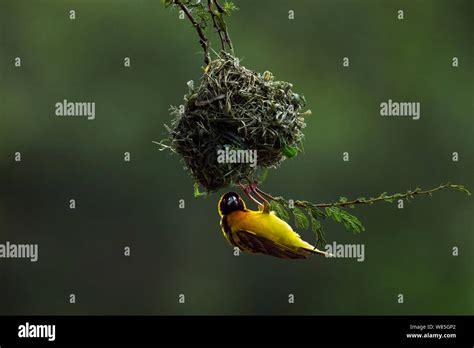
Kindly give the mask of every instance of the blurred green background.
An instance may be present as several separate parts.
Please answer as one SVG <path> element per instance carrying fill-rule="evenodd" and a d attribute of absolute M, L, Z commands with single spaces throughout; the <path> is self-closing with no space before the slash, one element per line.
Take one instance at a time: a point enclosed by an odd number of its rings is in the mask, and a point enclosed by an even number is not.
<path fill-rule="evenodd" d="M 153 142 L 165 137 L 164 123 L 169 123 L 168 107 L 181 103 L 188 79 L 200 79 L 202 60 L 195 34 L 187 21 L 179 20 L 177 13 L 164 9 L 159 0 L 44 1 L 0 0 L 0 174 L 0 243 L 39 243 L 39 261 L 0 259 L 0 314 L 474 314 L 474 272 L 473 199 L 456 192 L 441 192 L 432 197 L 420 197 L 401 210 L 387 203 L 354 209 L 367 231 L 355 236 L 334 222 L 325 225 L 328 242 L 365 244 L 365 262 L 315 257 L 301 262 L 254 255 L 233 256 L 233 251 L 222 236 L 216 206 L 219 195 L 194 199 L 191 179 L 184 171 L 178 157 L 160 151 Z M 263 188 L 271 194 L 317 202 L 333 201 L 340 196 L 353 197 L 404 191 L 417 186 L 428 188 L 450 180 L 473 188 L 473 1 L 345 1 L 235 0 L 240 10 L 228 21 L 237 54 L 248 69 L 272 71 L 277 79 L 293 82 L 295 91 L 305 95 L 314 114 L 307 120 L 305 153 L 285 162 L 278 170 L 271 171 Z M 387 100 L 421 102 L 421 120 L 379 117 L 379 104 Z M 63 100 L 96 102 L 96 119 L 55 117 L 54 104 Z M 312 232 L 300 231 L 307 241 L 315 241 Z M 131 246 L 132 257 L 123 257 L 123 247 Z M 68 209 L 70 198 L 77 199 L 77 210 Z M 123 57 L 131 57 L 131 68 L 123 68 Z M 70 292 L 77 295 L 77 304 L 68 304 Z M 14 57 L 22 58 L 22 68 L 14 68 Z M 342 67 L 342 57 L 350 57 L 350 68 Z M 178 304 L 178 293 L 186 294 L 186 304 Z M 131 163 L 122 161 L 125 151 L 131 152 Z M 344 151 L 350 152 L 350 163 L 341 161 Z M 22 162 L 13 162 L 16 151 L 22 152 Z M 451 67 L 452 57 L 459 57 L 459 68 Z M 398 9 L 404 9 L 405 20 L 397 20 Z M 178 199 L 185 199 L 186 209 L 178 209 Z M 397 304 L 397 294 L 404 294 L 405 304 Z M 295 304 L 288 304 L 288 293 L 295 294 Z M 457 163 L 450 159 L 455 150 L 461 158 Z M 459 247 L 459 257 L 451 256 L 453 246 Z M 295 20 L 288 20 L 288 10 L 295 10 Z M 70 9 L 76 10 L 76 20 L 69 20 Z"/>

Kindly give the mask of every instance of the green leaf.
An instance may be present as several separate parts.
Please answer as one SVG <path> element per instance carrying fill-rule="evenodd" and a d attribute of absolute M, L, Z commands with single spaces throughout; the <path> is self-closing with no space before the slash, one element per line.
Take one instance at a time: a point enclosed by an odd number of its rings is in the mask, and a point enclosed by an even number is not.
<path fill-rule="evenodd" d="M 223 7 L 227 15 L 230 15 L 232 11 L 237 11 L 238 9 L 238 7 L 231 1 L 225 1 Z"/>
<path fill-rule="evenodd" d="M 329 207 L 325 209 L 327 216 L 331 217 L 335 221 L 341 223 L 349 230 L 355 233 L 359 233 L 365 230 L 365 229 L 361 222 L 357 217 L 338 207 Z"/>
<path fill-rule="evenodd" d="M 326 215 L 330 217 L 337 222 L 341 222 L 342 220 L 341 215 L 340 213 L 341 209 L 337 207 L 326 207 L 325 209 Z"/>
<path fill-rule="evenodd" d="M 322 225 L 318 219 L 313 213 L 315 211 L 310 208 L 307 209 L 307 210 L 310 217 L 311 227 L 311 229 L 315 232 L 316 236 L 316 247 L 321 249 L 325 247 L 326 241 L 324 231 Z"/>
<path fill-rule="evenodd" d="M 309 223 L 308 219 L 302 210 L 296 207 L 292 208 L 294 209 L 291 209 L 295 219 L 295 222 L 296 228 L 303 229 L 308 229 L 309 225 Z"/>
<path fill-rule="evenodd" d="M 297 149 L 297 148 L 289 146 L 290 145 L 285 145 L 282 150 L 282 152 L 287 158 L 291 158 L 297 155 L 298 150 Z"/>
<path fill-rule="evenodd" d="M 355 233 L 359 233 L 365 230 L 361 222 L 358 218 L 353 215 L 350 214 L 345 211 L 342 211 L 343 213 L 342 217 L 344 225 L 348 230 L 350 230 Z"/>
<path fill-rule="evenodd" d="M 321 219 L 321 220 L 326 218 L 326 213 L 325 215 L 324 211 L 317 207 L 313 204 L 308 202 L 305 202 L 310 205 L 309 206 L 307 209 L 308 209 L 308 213 L 312 215 L 317 219 Z"/>
<path fill-rule="evenodd" d="M 284 206 L 280 203 L 276 201 L 272 200 L 271 203 L 271 210 L 273 210 L 279 218 L 287 222 L 289 221 L 289 216 Z"/>
<path fill-rule="evenodd" d="M 319 230 L 321 226 L 321 224 L 310 212 L 310 217 L 311 227 L 312 231 L 317 232 L 318 228 Z"/>
<path fill-rule="evenodd" d="M 199 185 L 196 181 L 194 184 L 194 197 L 200 197 L 207 196 L 207 192 L 200 192 L 199 189 Z"/>

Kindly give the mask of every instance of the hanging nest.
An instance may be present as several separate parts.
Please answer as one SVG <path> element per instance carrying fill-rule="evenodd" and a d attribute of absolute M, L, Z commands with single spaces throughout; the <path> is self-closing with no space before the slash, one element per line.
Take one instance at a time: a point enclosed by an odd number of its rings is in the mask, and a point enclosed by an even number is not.
<path fill-rule="evenodd" d="M 202 78 L 200 86 L 195 90 L 193 81 L 188 82 L 189 92 L 184 97 L 184 105 L 169 109 L 174 118 L 170 126 L 166 126 L 170 137 L 160 143 L 164 147 L 181 156 L 187 170 L 209 193 L 230 185 L 236 185 L 245 180 L 255 181 L 263 168 L 276 167 L 287 157 L 292 157 L 301 149 L 301 142 L 304 136 L 301 130 L 305 127 L 304 116 L 310 114 L 309 110 L 303 113 L 301 109 L 305 106 L 304 96 L 292 92 L 292 83 L 274 80 L 270 71 L 260 74 L 241 66 L 239 60 L 226 52 L 222 52 L 216 59 L 211 61 Z M 256 150 L 256 164 L 222 162 L 218 162 L 218 150 Z"/>

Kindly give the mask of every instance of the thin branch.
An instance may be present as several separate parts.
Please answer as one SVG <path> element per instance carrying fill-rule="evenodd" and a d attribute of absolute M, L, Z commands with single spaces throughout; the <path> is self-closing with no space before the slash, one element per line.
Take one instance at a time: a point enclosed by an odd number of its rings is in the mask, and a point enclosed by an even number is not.
<path fill-rule="evenodd" d="M 207 39 L 202 29 L 198 23 L 196 21 L 190 11 L 181 1 L 182 0 L 173 0 L 175 4 L 179 6 L 183 11 L 191 22 L 194 27 L 196 30 L 200 39 L 200 43 L 203 49 L 204 57 L 204 62 L 206 66 L 209 65 L 210 61 L 209 48 L 209 44 Z"/>
<path fill-rule="evenodd" d="M 229 35 L 227 27 L 224 22 L 223 32 L 224 34 L 224 38 L 230 49 L 232 54 L 234 55 L 234 50 L 232 42 Z M 214 4 L 215 3 L 218 10 L 218 11 L 221 15 L 225 13 L 225 9 L 220 5 L 219 0 L 213 0 Z"/>
<path fill-rule="evenodd" d="M 214 11 L 212 7 L 213 4 L 215 4 L 214 0 L 208 0 L 208 12 L 209 12 L 212 19 L 213 25 L 216 30 L 217 34 L 218 33 L 221 45 L 222 50 L 226 51 L 225 50 L 226 39 L 224 33 L 218 24 L 215 17 L 216 17 Z"/>
<path fill-rule="evenodd" d="M 358 204 L 372 204 L 376 202 L 383 201 L 389 201 L 397 199 L 401 199 L 412 198 L 416 195 L 429 195 L 431 196 L 434 192 L 450 188 L 458 189 L 461 187 L 458 185 L 454 185 L 450 183 L 446 183 L 439 186 L 435 188 L 428 190 L 422 190 L 421 188 L 417 188 L 413 190 L 410 190 L 403 194 L 398 193 L 391 195 L 382 194 L 378 197 L 367 199 L 363 198 L 359 198 L 351 201 L 343 202 L 325 203 L 315 204 L 316 207 L 322 208 L 326 207 L 343 206 L 350 206 Z"/>
<path fill-rule="evenodd" d="M 218 0 L 215 0 L 215 3 L 218 10 L 221 14 L 225 12 L 224 8 L 219 4 Z"/>
<path fill-rule="evenodd" d="M 367 199 L 365 198 L 358 198 L 351 201 L 342 201 L 330 203 L 323 203 L 315 204 L 305 201 L 298 200 L 293 203 L 296 205 L 305 208 L 312 206 L 319 208 L 352 206 L 362 204 L 372 204 L 381 201 L 389 202 L 398 199 L 403 199 L 414 198 L 415 195 L 432 195 L 434 192 L 446 189 L 455 189 L 464 192 L 469 195 L 472 194 L 463 186 L 450 183 L 446 183 L 429 190 L 422 190 L 420 187 L 413 190 L 410 190 L 405 193 L 398 193 L 391 195 L 382 194 L 377 197 Z M 257 187 L 256 190 L 261 194 L 271 200 L 279 202 L 287 202 L 283 197 L 274 197 L 264 192 Z"/>

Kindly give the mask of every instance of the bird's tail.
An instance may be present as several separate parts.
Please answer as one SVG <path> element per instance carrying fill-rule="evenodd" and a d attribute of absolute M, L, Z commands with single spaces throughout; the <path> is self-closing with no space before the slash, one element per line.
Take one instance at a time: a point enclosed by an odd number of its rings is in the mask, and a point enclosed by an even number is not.
<path fill-rule="evenodd" d="M 301 239 L 300 239 L 298 244 L 299 244 L 297 248 L 296 249 L 299 255 L 303 256 L 303 258 L 316 254 L 327 257 L 335 257 L 331 253 L 320 250 L 311 244 Z"/>
<path fill-rule="evenodd" d="M 327 257 L 334 257 L 334 255 L 330 253 L 322 251 L 318 249 L 314 246 L 306 242 L 304 243 L 308 245 L 306 246 L 305 246 L 301 249 L 305 249 L 303 250 L 312 254 L 316 254 Z"/>
<path fill-rule="evenodd" d="M 306 249 L 312 253 L 327 257 L 331 257 L 335 256 L 330 253 L 322 251 L 314 247 L 315 248 L 310 249 Z"/>

